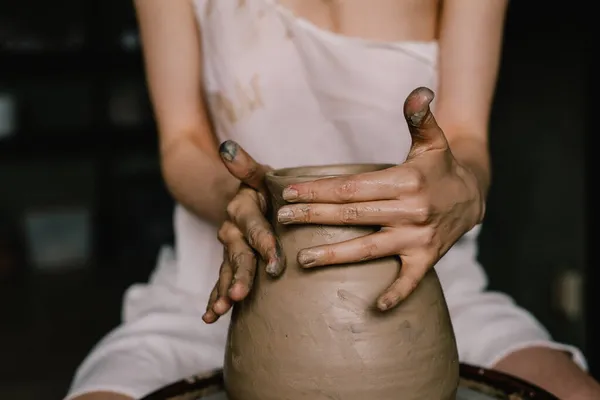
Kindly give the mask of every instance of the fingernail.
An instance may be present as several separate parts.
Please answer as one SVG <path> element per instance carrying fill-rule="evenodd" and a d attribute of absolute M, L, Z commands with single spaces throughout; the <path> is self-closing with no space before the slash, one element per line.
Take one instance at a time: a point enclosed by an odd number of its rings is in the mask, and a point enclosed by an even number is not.
<path fill-rule="evenodd" d="M 423 96 L 425 99 L 419 111 L 415 112 L 411 115 L 409 117 L 411 124 L 415 126 L 419 126 L 422 122 L 424 118 L 428 113 L 430 104 L 434 98 L 434 93 L 430 89 L 422 87 L 412 92 L 419 96 Z"/>
<path fill-rule="evenodd" d="M 414 113 L 410 116 L 410 120 L 412 125 L 417 126 L 421 125 L 421 123 L 423 119 L 426 115 L 427 113 L 427 109 Z"/>
<path fill-rule="evenodd" d="M 221 144 L 219 148 L 219 152 L 222 158 L 229 162 L 232 162 L 235 158 L 237 154 L 239 147 L 239 145 L 235 142 L 231 140 L 227 140 Z"/>
<path fill-rule="evenodd" d="M 378 300 L 378 307 L 381 311 L 385 311 L 392 307 L 392 303 L 391 299 L 387 298 L 383 298 Z"/>
<path fill-rule="evenodd" d="M 284 208 L 279 209 L 277 214 L 278 222 L 283 223 L 291 222 L 293 220 L 294 214 L 292 210 L 284 207 Z"/>
<path fill-rule="evenodd" d="M 287 188 L 283 190 L 282 195 L 283 199 L 287 201 L 292 201 L 297 199 L 299 195 L 299 194 L 297 190 L 292 188 Z"/>
<path fill-rule="evenodd" d="M 281 265 L 278 260 L 272 260 L 266 265 L 265 269 L 266 273 L 272 277 L 277 277 L 280 275 L 281 271 L 282 270 Z"/>
<path fill-rule="evenodd" d="M 303 250 L 298 253 L 298 261 L 301 266 L 306 267 L 311 267 L 315 265 L 318 257 L 318 251 L 312 250 Z"/>

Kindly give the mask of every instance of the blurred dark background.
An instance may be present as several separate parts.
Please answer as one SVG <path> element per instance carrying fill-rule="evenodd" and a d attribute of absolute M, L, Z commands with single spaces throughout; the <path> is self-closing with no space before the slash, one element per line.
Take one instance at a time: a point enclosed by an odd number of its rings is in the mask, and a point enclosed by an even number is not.
<path fill-rule="evenodd" d="M 0 399 L 61 399 L 75 368 L 96 341 L 119 322 L 121 297 L 128 284 L 145 280 L 154 266 L 159 246 L 173 240 L 171 221 L 173 203 L 162 182 L 157 154 L 157 137 L 146 90 L 135 19 L 131 2 L 118 0 L 60 0 L 49 2 L 34 0 L 0 0 L 0 360 Z M 588 129 L 588 64 L 581 8 L 545 3 L 513 1 L 509 9 L 502 66 L 492 120 L 492 146 L 494 179 L 482 235 L 480 259 L 490 275 L 490 287 L 510 293 L 519 303 L 533 312 L 559 340 L 579 345 L 587 355 L 594 374 L 598 377 L 600 356 L 594 342 L 593 311 L 595 283 L 586 257 L 585 136 Z"/>

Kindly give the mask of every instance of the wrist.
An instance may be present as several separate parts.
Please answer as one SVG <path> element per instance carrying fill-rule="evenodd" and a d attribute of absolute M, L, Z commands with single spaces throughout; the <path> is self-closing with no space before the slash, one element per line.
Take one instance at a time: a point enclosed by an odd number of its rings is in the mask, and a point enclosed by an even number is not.
<path fill-rule="evenodd" d="M 474 225 L 481 223 L 485 215 L 487 195 L 489 190 L 491 177 L 490 168 L 489 155 L 486 143 L 481 140 L 468 137 L 461 137 L 450 142 L 451 151 L 463 174 L 461 174 L 466 184 L 472 191 L 472 196 L 474 200 Z"/>
<path fill-rule="evenodd" d="M 214 158 L 193 146 L 181 146 L 176 150 L 174 149 L 166 154 L 162 154 L 162 167 L 164 180 L 167 187 L 174 199 L 198 217 L 217 226 L 221 225 L 226 219 L 226 207 L 239 188 L 239 181 L 230 174 L 220 160 Z"/>

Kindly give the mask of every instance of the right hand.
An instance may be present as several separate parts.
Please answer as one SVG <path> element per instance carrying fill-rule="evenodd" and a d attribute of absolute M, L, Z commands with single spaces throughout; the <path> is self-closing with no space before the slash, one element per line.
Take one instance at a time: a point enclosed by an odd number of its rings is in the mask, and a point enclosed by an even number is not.
<path fill-rule="evenodd" d="M 224 257 L 220 269 L 219 278 L 211 293 L 203 321 L 209 324 L 213 323 L 230 310 L 234 302 L 243 300 L 252 288 L 257 266 L 257 255 L 265 262 L 267 274 L 276 277 L 280 275 L 285 267 L 285 261 L 281 249 L 270 224 L 265 217 L 268 208 L 267 191 L 264 182 L 265 173 L 269 171 L 269 167 L 259 164 L 236 143 L 232 141 L 225 141 L 220 145 L 219 152 L 224 163 L 231 174 L 241 181 L 240 188 L 227 207 L 228 218 L 219 229 L 218 237 L 224 247 Z"/>

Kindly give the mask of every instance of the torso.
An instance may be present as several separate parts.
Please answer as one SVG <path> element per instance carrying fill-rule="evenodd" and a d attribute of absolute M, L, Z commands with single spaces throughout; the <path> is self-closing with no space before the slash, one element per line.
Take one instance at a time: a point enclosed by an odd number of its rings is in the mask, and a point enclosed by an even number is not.
<path fill-rule="evenodd" d="M 435 39 L 438 12 L 440 0 L 294 0 L 278 0 L 281 5 L 293 11 L 298 17 L 309 21 L 321 29 L 326 30 L 350 37 L 357 37 L 371 40 L 389 42 L 408 41 L 430 41 Z"/>
<path fill-rule="evenodd" d="M 367 8 L 364 0 L 194 0 L 202 37 L 204 68 L 204 87 L 217 140 L 234 139 L 260 162 L 276 168 L 319 164 L 364 162 L 403 163 L 410 146 L 410 137 L 402 112 L 404 99 L 417 86 L 427 86 L 435 91 L 437 84 L 437 43 L 434 39 L 438 0 L 370 0 Z M 203 278 L 203 272 L 196 267 L 201 259 L 217 270 L 222 257 L 222 248 L 216 239 L 215 229 L 179 207 L 176 213 L 177 260 L 184 271 L 182 284 L 190 287 Z"/>

